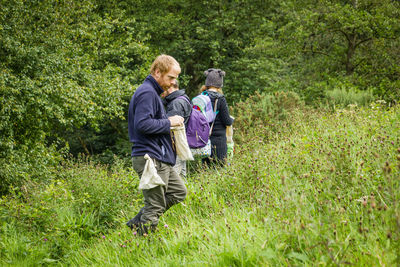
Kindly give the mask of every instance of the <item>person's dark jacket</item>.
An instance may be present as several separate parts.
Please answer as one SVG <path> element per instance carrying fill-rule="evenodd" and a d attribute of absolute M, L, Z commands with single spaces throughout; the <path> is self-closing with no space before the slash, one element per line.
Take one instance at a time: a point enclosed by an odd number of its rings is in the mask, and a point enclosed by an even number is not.
<path fill-rule="evenodd" d="M 184 119 L 185 126 L 187 127 L 187 123 L 191 114 L 192 108 L 192 106 L 189 97 L 186 95 L 184 90 L 178 90 L 173 92 L 169 95 L 165 97 L 163 102 L 166 106 L 166 112 L 168 117 L 176 115 L 182 116 Z M 186 100 L 182 98 L 182 97 L 186 98 Z"/>
<path fill-rule="evenodd" d="M 230 116 L 228 107 L 225 96 L 217 92 L 216 92 L 208 90 L 206 91 L 209 96 L 210 97 L 213 109 L 214 109 L 215 105 L 215 101 L 218 97 L 217 107 L 217 111 L 218 111 L 214 124 L 211 136 L 225 136 L 226 134 L 226 126 L 232 125 L 233 121 L 233 120 Z M 210 125 L 211 127 L 211 122 Z"/>
<path fill-rule="evenodd" d="M 129 107 L 128 118 L 128 128 L 130 141 L 133 143 L 131 156 L 143 156 L 147 153 L 151 157 L 168 164 L 175 165 L 176 156 L 173 150 L 170 134 L 170 122 L 166 114 L 160 95 L 163 91 L 161 87 L 153 77 L 150 74 L 137 89 L 132 97 Z"/>

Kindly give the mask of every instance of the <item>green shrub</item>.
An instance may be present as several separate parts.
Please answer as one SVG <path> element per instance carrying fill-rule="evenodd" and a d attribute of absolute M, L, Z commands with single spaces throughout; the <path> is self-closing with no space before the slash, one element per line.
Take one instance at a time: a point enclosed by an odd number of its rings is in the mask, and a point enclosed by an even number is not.
<path fill-rule="evenodd" d="M 328 83 L 325 81 L 321 82 L 315 82 L 311 85 L 307 86 L 301 93 L 302 97 L 303 97 L 306 104 L 310 105 L 314 105 L 318 103 L 322 100 L 325 99 L 325 92 L 330 89 L 329 88 Z"/>
<path fill-rule="evenodd" d="M 235 139 L 239 144 L 247 141 L 249 136 L 262 140 L 269 137 L 268 136 L 272 133 L 279 131 L 283 127 L 285 127 L 289 117 L 297 109 L 304 106 L 298 95 L 293 92 L 285 92 L 280 91 L 270 94 L 257 92 L 244 101 L 237 103 L 232 109 L 231 113 L 235 118 L 234 124 L 235 134 L 234 132 Z"/>
<path fill-rule="evenodd" d="M 10 192 L 0 200 L 0 225 L 10 225 L 25 235 L 15 235 L 7 230 L 3 234 L 12 234 L 15 242 L 19 243 L 23 238 L 29 243 L 34 243 L 47 253 L 49 259 L 58 260 L 65 257 L 83 243 L 91 240 L 119 226 L 132 215 L 131 209 L 137 210 L 141 204 L 141 197 L 137 189 L 139 180 L 130 168 L 126 168 L 124 161 L 116 159 L 111 169 L 106 166 L 97 165 L 92 162 L 81 159 L 77 161 L 64 161 L 57 171 L 52 172 L 53 181 L 44 183 L 42 178 L 38 183 L 30 179 L 18 188 L 11 188 Z M 35 257 L 31 250 L 29 257 Z M 0 248 L 7 243 L 0 243 Z"/>
<path fill-rule="evenodd" d="M 62 151 L 57 151 L 56 146 L 46 146 L 43 144 L 31 144 L 31 146 L 22 146 L 16 150 L 10 150 L 3 154 L 3 157 L 0 157 L 0 195 L 4 195 L 9 192 L 10 186 L 15 190 L 20 190 L 26 183 L 37 182 L 47 183 L 55 179 L 57 171 L 59 170 L 59 163 L 62 159 Z"/>

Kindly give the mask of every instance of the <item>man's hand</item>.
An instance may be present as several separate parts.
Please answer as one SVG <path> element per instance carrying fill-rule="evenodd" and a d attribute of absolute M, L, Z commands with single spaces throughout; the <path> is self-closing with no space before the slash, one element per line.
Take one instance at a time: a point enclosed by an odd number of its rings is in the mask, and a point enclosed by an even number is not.
<path fill-rule="evenodd" d="M 174 115 L 176 116 L 172 116 L 168 118 L 170 120 L 171 126 L 171 127 L 178 126 L 182 125 L 184 121 L 184 118 L 178 115 Z"/>

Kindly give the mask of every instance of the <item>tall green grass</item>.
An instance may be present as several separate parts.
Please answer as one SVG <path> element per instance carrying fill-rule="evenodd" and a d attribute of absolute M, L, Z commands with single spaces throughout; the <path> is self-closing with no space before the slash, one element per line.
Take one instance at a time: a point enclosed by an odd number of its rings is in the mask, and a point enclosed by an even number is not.
<path fill-rule="evenodd" d="M 67 164 L 58 181 L 38 191 L 37 185 L 27 185 L 27 191 L 21 196 L 15 194 L 1 200 L 0 261 L 1 265 L 33 265 L 48 264 L 80 266 L 94 265 L 109 266 L 253 266 L 322 265 L 389 266 L 399 264 L 400 237 L 400 110 L 397 106 L 390 109 L 377 105 L 368 108 L 344 109 L 333 113 L 293 108 L 285 117 L 287 121 L 266 136 L 262 125 L 252 130 L 246 141 L 236 145 L 234 157 L 224 169 L 202 169 L 189 175 L 187 185 L 189 193 L 184 203 L 175 206 L 162 216 L 157 232 L 141 238 L 123 224 L 137 212 L 142 203 L 141 194 L 137 191 L 138 178 L 130 169 L 118 164 L 111 170 L 88 163 Z M 40 201 L 46 202 L 42 211 Z M 38 213 L 34 217 L 30 211 Z"/>
<path fill-rule="evenodd" d="M 351 105 L 358 105 L 365 106 L 369 104 L 374 100 L 374 96 L 372 90 L 361 91 L 353 88 L 346 89 L 345 87 L 341 87 L 331 90 L 327 90 L 325 93 L 328 103 L 333 106 L 344 107 Z"/>

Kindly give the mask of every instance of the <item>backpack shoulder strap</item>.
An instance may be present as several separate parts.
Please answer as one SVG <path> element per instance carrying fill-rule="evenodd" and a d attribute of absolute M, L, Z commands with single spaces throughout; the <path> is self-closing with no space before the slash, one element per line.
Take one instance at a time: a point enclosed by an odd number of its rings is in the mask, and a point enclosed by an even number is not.
<path fill-rule="evenodd" d="M 214 108 L 215 116 L 211 126 L 210 129 L 209 135 L 211 135 L 213 128 L 216 116 L 218 112 L 215 112 L 217 105 L 218 99 L 217 97 L 215 101 Z"/>
<path fill-rule="evenodd" d="M 215 101 L 213 110 L 215 114 L 216 115 L 217 115 L 219 111 L 217 109 L 217 105 L 219 98 L 216 98 Z"/>
<path fill-rule="evenodd" d="M 177 99 L 183 99 L 189 103 L 190 104 L 191 104 L 190 101 L 184 96 L 182 95 L 176 98 Z"/>
<path fill-rule="evenodd" d="M 221 96 L 216 96 L 216 99 L 215 104 L 213 110 L 215 113 L 216 116 L 219 112 L 220 111 L 216 110 L 217 104 L 216 104 L 218 100 L 220 97 Z M 210 101 L 211 99 L 211 98 L 208 93 L 207 91 L 204 91 L 200 94 L 203 95 L 210 97 Z"/>
<path fill-rule="evenodd" d="M 182 95 L 182 96 L 177 97 L 176 99 L 183 99 L 189 104 L 191 108 L 193 108 L 192 103 L 191 104 L 190 99 L 189 101 L 187 97 L 186 99 L 186 97 Z"/>

